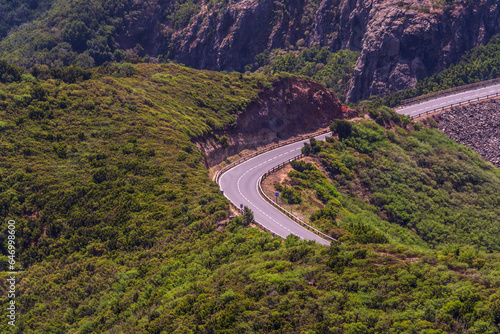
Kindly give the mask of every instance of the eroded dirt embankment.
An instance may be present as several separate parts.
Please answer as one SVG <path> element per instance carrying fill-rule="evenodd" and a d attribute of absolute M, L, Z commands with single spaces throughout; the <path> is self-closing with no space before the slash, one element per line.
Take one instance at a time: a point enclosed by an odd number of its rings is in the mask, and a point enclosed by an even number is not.
<path fill-rule="evenodd" d="M 471 148 L 485 159 L 500 167 L 500 99 L 492 99 L 472 104 L 466 106 L 454 107 L 434 117 L 438 125 L 439 129 L 451 138 L 459 143 Z"/>
<path fill-rule="evenodd" d="M 218 131 L 211 135 L 196 139 L 196 143 L 200 150 L 205 153 L 205 166 L 211 167 L 246 149 L 252 149 L 298 135 L 315 131 L 328 126 L 336 118 L 350 118 L 356 116 L 356 111 L 345 108 L 332 92 L 316 82 L 294 78 L 286 78 L 273 83 L 272 87 L 261 91 L 258 98 L 252 102 L 246 110 L 237 116 L 236 125 L 223 131 Z M 228 137 L 227 143 L 216 139 L 224 136 Z"/>

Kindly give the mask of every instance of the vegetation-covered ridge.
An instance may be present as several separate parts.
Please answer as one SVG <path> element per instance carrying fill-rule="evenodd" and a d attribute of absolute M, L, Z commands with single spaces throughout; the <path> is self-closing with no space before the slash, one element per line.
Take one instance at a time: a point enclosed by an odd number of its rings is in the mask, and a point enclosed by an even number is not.
<path fill-rule="evenodd" d="M 150 15 L 161 19 L 170 30 L 184 27 L 195 13 L 201 9 L 198 1 L 174 1 L 162 4 L 156 3 L 143 4 L 128 0 L 124 1 L 88 1 L 74 0 L 66 1 L 34 0 L 22 5 L 20 1 L 10 1 L 4 4 L 0 2 L 0 9 L 4 14 L 0 20 L 0 57 L 7 58 L 17 65 L 26 68 L 43 65 L 50 67 L 76 65 L 86 68 L 100 65 L 107 61 L 118 61 L 139 57 L 149 58 L 145 49 L 153 47 L 145 42 L 144 34 L 155 30 L 154 24 L 146 19 Z M 164 53 L 157 56 L 162 56 L 168 52 L 164 49 Z"/>
<path fill-rule="evenodd" d="M 20 231 L 21 261 L 26 266 L 53 255 L 58 257 L 83 250 L 87 247 L 97 247 L 99 253 L 120 249 L 128 249 L 153 245 L 160 237 L 151 226 L 177 226 L 176 219 L 188 224 L 207 214 L 205 210 L 211 211 L 209 216 L 225 206 L 223 198 L 213 194 L 218 189 L 194 190 L 207 182 L 207 175 L 201 163 L 202 155 L 191 142 L 190 138 L 234 123 L 236 115 L 257 95 L 260 86 L 269 84 L 265 77 L 234 76 L 211 72 L 192 70 L 175 65 L 149 65 L 109 64 L 90 73 L 92 79 L 83 80 L 76 73 L 83 71 L 83 76 L 89 73 L 72 67 L 50 73 L 38 73 L 48 79 L 39 80 L 30 75 L 9 76 L 9 84 L 0 84 L 1 128 L 1 155 L 4 162 L 0 168 L 0 216 L 17 220 Z M 208 196 L 197 208 L 187 205 L 189 201 L 196 201 L 196 194 Z M 136 224 L 136 233 L 129 228 Z M 63 79 L 52 79 L 53 75 Z"/>
<path fill-rule="evenodd" d="M 496 35 L 485 45 L 481 45 L 469 51 L 463 56 L 461 61 L 438 73 L 417 82 L 415 88 L 388 95 L 384 99 L 384 103 L 392 107 L 397 105 L 403 100 L 438 91 L 500 77 L 500 35 Z"/>
<path fill-rule="evenodd" d="M 341 101 L 345 100 L 350 81 L 354 71 L 354 67 L 360 52 L 348 50 L 341 50 L 334 53 L 329 51 L 325 48 L 321 48 L 317 46 L 310 48 L 303 48 L 299 39 L 298 45 L 299 51 L 293 52 L 285 52 L 284 50 L 276 49 L 269 52 L 267 50 L 257 56 L 254 63 L 247 65 L 245 69 L 250 71 L 253 70 L 262 73 L 272 74 L 282 72 L 305 76 L 314 79 L 333 91 Z"/>
<path fill-rule="evenodd" d="M 336 237 L 352 238 L 361 243 L 389 240 L 398 244 L 418 245 L 426 247 L 439 248 L 447 244 L 473 245 L 486 251 L 499 251 L 500 210 L 500 171 L 471 150 L 455 143 L 437 130 L 422 127 L 418 122 L 411 125 L 399 121 L 399 116 L 383 107 L 380 111 L 387 116 L 384 125 L 393 127 L 386 128 L 370 120 L 364 120 L 359 123 L 336 120 L 331 127 L 336 135 L 325 142 L 312 141 L 304 147 L 302 152 L 316 159 L 333 180 L 331 185 L 313 164 L 293 163 L 294 171 L 288 173 L 290 189 L 277 183 L 276 188 L 282 191 L 282 198 L 289 203 L 297 204 L 301 203 L 301 192 L 305 197 L 311 189 L 323 204 L 319 211 L 311 215 L 311 221 L 326 232 Z M 359 230 L 361 222 L 365 232 Z"/>
<path fill-rule="evenodd" d="M 245 226 L 246 222 L 239 217 L 226 221 L 228 203 L 201 163 L 202 156 L 189 138 L 235 122 L 234 116 L 269 83 L 269 77 L 233 75 L 193 70 L 174 65 L 128 64 L 109 64 L 89 72 L 74 67 L 50 71 L 42 69 L 33 76 L 5 65 L 0 85 L 0 213 L 2 221 L 16 219 L 18 259 L 24 270 L 17 275 L 16 297 L 17 313 L 16 327 L 12 330 L 5 321 L 0 322 L 0 332 L 24 333 L 377 333 L 404 332 L 439 333 L 452 332 L 495 333 L 500 321 L 499 256 L 473 247 L 447 246 L 438 251 L 420 251 L 404 246 L 358 244 L 356 238 L 346 238 L 343 245 L 334 244 L 329 248 L 290 237 L 284 240 Z M 360 145 L 374 132 L 378 139 L 386 131 L 370 123 L 359 125 Z M 423 130 L 405 138 L 411 143 L 416 135 L 423 142 L 437 138 L 433 131 Z M 354 145 L 356 135 L 329 145 Z M 5 255 L 6 225 L 2 225 L 1 250 Z M 7 298 L 5 286 L 0 285 L 0 302 L 5 305 Z M 383 139 L 366 145 L 379 149 L 385 144 Z M 448 149 L 460 155 L 463 148 L 455 145 Z M 419 153 L 422 146 L 408 146 L 409 151 Z M 329 155 L 326 144 L 318 144 Z"/>

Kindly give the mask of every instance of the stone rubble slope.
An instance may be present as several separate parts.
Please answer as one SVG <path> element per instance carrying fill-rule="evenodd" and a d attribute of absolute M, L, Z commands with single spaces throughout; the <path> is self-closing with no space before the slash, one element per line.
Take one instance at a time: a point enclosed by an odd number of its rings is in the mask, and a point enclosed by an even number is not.
<path fill-rule="evenodd" d="M 455 107 L 435 116 L 440 130 L 452 139 L 459 143 L 469 147 L 479 154 L 486 160 L 491 162 L 500 168 L 500 99 L 492 99 L 490 100 L 465 106 Z"/>

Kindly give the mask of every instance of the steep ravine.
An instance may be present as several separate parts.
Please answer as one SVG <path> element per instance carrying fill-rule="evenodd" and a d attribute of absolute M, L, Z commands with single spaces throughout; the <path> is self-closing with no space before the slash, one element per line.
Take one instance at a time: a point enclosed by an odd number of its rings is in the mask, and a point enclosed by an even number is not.
<path fill-rule="evenodd" d="M 258 98 L 251 103 L 248 108 L 237 117 L 236 125 L 223 131 L 219 131 L 211 135 L 194 139 L 197 145 L 205 155 L 205 166 L 211 167 L 223 161 L 229 156 L 235 155 L 245 149 L 251 149 L 297 135 L 315 131 L 323 127 L 327 127 L 335 118 L 348 118 L 356 116 L 355 111 L 349 109 L 342 105 L 332 92 L 316 82 L 294 78 L 288 78 L 274 82 L 272 87 L 261 91 Z M 220 139 L 224 136 L 228 138 L 226 145 Z"/>

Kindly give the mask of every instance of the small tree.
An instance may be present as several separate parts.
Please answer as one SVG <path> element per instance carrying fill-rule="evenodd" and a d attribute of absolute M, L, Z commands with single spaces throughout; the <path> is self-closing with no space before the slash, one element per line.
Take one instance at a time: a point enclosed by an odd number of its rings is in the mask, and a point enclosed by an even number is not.
<path fill-rule="evenodd" d="M 321 146 L 318 141 L 314 138 L 310 138 L 310 143 L 304 143 L 304 147 L 302 149 L 302 154 L 307 155 L 316 154 L 320 152 L 321 150 Z"/>
<path fill-rule="evenodd" d="M 246 206 L 244 206 L 243 215 L 243 225 L 246 226 L 250 225 L 250 224 L 255 222 L 253 212 Z"/>
<path fill-rule="evenodd" d="M 346 120 L 336 119 L 330 126 L 331 131 L 338 134 L 340 140 L 347 138 L 351 135 L 352 131 L 352 123 Z"/>
<path fill-rule="evenodd" d="M 219 140 L 220 144 L 225 148 L 227 148 L 229 145 L 228 137 L 226 136 L 222 136 Z"/>

